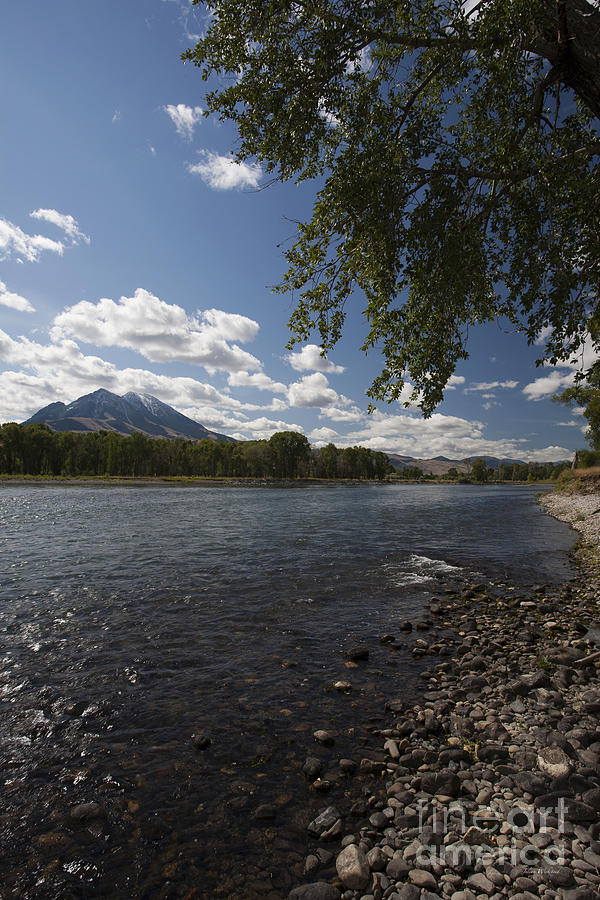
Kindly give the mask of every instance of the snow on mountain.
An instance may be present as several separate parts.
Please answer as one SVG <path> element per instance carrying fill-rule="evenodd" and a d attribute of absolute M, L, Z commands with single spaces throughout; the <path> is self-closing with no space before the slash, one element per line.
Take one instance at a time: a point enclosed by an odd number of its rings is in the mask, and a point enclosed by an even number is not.
<path fill-rule="evenodd" d="M 99 390 L 78 398 L 67 405 L 58 401 L 40 410 L 22 424 L 44 423 L 56 431 L 112 431 L 125 435 L 140 432 L 150 437 L 161 438 L 179 438 L 195 440 L 205 439 L 230 442 L 234 439 L 210 430 L 201 424 L 185 416 L 167 404 L 148 394 L 141 395 L 131 392 L 121 397 L 104 389 Z"/>

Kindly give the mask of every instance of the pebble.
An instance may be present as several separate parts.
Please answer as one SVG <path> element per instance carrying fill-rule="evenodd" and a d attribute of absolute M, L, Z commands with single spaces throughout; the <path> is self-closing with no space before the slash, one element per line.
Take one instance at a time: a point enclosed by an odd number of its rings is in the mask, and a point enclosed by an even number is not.
<path fill-rule="evenodd" d="M 539 586 L 528 593 L 505 584 L 465 584 L 462 590 L 447 589 L 429 609 L 437 617 L 436 645 L 416 638 L 415 654 L 431 661 L 421 675 L 427 686 L 421 705 L 410 708 L 396 687 L 396 698 L 386 702 L 387 723 L 367 728 L 372 736 L 380 735 L 379 754 L 356 742 L 359 770 L 351 759 L 339 759 L 339 771 L 356 777 L 343 785 L 361 789 L 362 798 L 322 810 L 307 828 L 312 841 L 338 840 L 336 867 L 339 881 L 325 888 L 342 891 L 344 900 L 532 900 L 599 900 L 600 891 L 600 654 L 589 629 L 600 617 L 600 559 L 590 556 L 580 561 L 581 575 L 565 587 Z M 600 494 L 584 501 L 583 533 L 600 545 Z M 542 500 L 555 510 L 580 510 L 581 498 L 545 494 Z M 314 876 L 320 846 L 308 854 L 304 863 L 305 878 Z M 395 629 L 408 632 L 415 627 L 408 619 Z M 424 617 L 416 624 L 417 632 L 433 621 Z M 381 643 L 395 643 L 390 634 Z M 313 895 L 288 895 L 293 900 Z"/>

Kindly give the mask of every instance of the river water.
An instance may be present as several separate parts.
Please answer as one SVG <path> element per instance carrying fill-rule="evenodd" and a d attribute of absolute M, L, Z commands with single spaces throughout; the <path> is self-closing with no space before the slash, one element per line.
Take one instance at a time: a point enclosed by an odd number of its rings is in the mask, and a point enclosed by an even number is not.
<path fill-rule="evenodd" d="M 0 822 L 0 897 L 23 898 L 285 897 L 301 865 L 307 815 L 326 804 L 310 790 L 300 771 L 307 754 L 317 752 L 311 732 L 322 727 L 338 733 L 333 760 L 378 743 L 371 735 L 389 698 L 418 699 L 424 662 L 412 657 L 415 636 L 398 630 L 403 621 L 421 619 L 427 598 L 472 579 L 506 579 L 515 585 L 564 581 L 573 575 L 568 558 L 574 532 L 543 513 L 530 486 L 375 485 L 283 488 L 249 487 L 4 486 L 0 487 L 0 760 L 4 791 Z M 69 827 L 69 809 L 86 802 L 98 802 L 106 814 L 89 828 Z M 342 651 L 357 643 L 369 645 L 370 662 L 349 668 Z M 253 818 L 265 802 L 277 810 L 273 821 Z M 202 733 L 212 740 L 207 750 L 196 750 L 190 735 Z M 339 678 L 352 682 L 353 692 L 341 695 L 331 687 Z M 384 633 L 396 636 L 393 644 L 379 643 Z"/>

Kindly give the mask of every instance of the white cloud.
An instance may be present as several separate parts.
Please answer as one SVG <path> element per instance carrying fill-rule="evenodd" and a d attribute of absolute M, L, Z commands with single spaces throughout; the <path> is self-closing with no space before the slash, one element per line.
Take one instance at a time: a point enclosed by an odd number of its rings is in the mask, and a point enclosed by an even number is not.
<path fill-rule="evenodd" d="M 20 262 L 26 261 L 33 262 L 38 260 L 42 252 L 46 251 L 56 253 L 62 257 L 64 250 L 64 244 L 41 235 L 30 235 L 26 233 L 19 227 L 4 219 L 0 219 L 0 260 L 6 260 L 14 256 Z"/>
<path fill-rule="evenodd" d="M 119 109 L 115 109 L 115 110 L 112 117 L 112 122 L 113 124 L 121 120 L 122 116 L 121 112 Z"/>
<path fill-rule="evenodd" d="M 0 304 L 19 311 L 28 312 L 34 312 L 35 310 L 32 304 L 25 298 L 15 293 L 9 291 L 4 283 L 0 281 Z"/>
<path fill-rule="evenodd" d="M 320 348 L 314 344 L 307 344 L 299 351 L 292 352 L 286 356 L 286 359 L 295 371 L 315 371 L 319 372 L 341 374 L 346 370 L 343 366 L 334 364 L 332 361 L 322 356 Z"/>
<path fill-rule="evenodd" d="M 407 381 L 405 381 L 400 392 L 397 402 L 407 409 L 417 409 L 424 398 L 424 393 L 416 389 L 414 385 Z"/>
<path fill-rule="evenodd" d="M 309 439 L 316 444 L 324 444 L 337 441 L 335 440 L 339 438 L 339 433 L 330 428 L 324 427 L 314 429 L 309 435 Z"/>
<path fill-rule="evenodd" d="M 262 170 L 259 164 L 238 163 L 229 156 L 223 156 L 210 151 L 203 151 L 204 161 L 199 163 L 188 166 L 188 172 L 199 175 L 210 188 L 221 190 L 229 190 L 239 188 L 257 188 L 262 174 Z"/>
<path fill-rule="evenodd" d="M 519 381 L 503 381 L 483 382 L 475 383 L 464 389 L 465 393 L 481 391 L 488 391 L 501 388 L 506 389 L 513 389 L 518 386 Z"/>
<path fill-rule="evenodd" d="M 589 334 L 581 348 L 571 359 L 556 366 L 547 363 L 542 367 L 548 374 L 534 380 L 523 388 L 523 392 L 528 399 L 536 401 L 551 396 L 558 391 L 571 386 L 575 383 L 575 376 L 577 372 L 583 372 L 587 370 L 599 359 L 599 355 Z"/>
<path fill-rule="evenodd" d="M 64 339 L 57 343 L 41 344 L 22 337 L 15 340 L 0 329 L 0 360 L 11 366 L 20 367 L 21 371 L 5 371 L 0 374 L 0 420 L 25 419 L 40 408 L 57 400 L 66 402 L 102 387 L 118 394 L 132 391 L 151 394 L 177 408 L 203 405 L 228 409 L 241 413 L 242 404 L 236 399 L 210 385 L 188 377 L 172 377 L 134 368 L 118 369 L 115 365 L 96 356 L 85 356 L 74 341 Z"/>
<path fill-rule="evenodd" d="M 326 418 L 338 422 L 358 422 L 365 418 L 366 416 L 365 412 L 356 406 L 351 406 L 347 408 L 343 409 L 339 407 L 332 406 L 323 410 L 319 415 L 320 419 Z"/>
<path fill-rule="evenodd" d="M 420 458 L 430 458 L 441 455 L 458 460 L 475 456 L 489 455 L 504 458 L 517 458 L 525 460 L 542 460 L 553 461 L 570 457 L 571 451 L 563 447 L 550 447 L 539 450 L 527 450 L 525 439 L 515 439 L 489 440 L 484 436 L 484 423 L 436 413 L 427 420 L 411 414 L 389 415 L 377 411 L 366 419 L 364 426 L 339 438 L 334 442 L 341 447 L 358 444 L 377 450 Z"/>
<path fill-rule="evenodd" d="M 176 105 L 167 105 L 162 108 L 167 114 L 175 126 L 178 134 L 188 140 L 192 139 L 195 125 L 202 119 L 203 111 L 200 106 L 191 107 L 181 103 Z"/>
<path fill-rule="evenodd" d="M 531 451 L 525 457 L 527 462 L 557 462 L 571 459 L 573 456 L 573 451 L 563 447 L 555 445 Z"/>
<path fill-rule="evenodd" d="M 217 370 L 234 371 L 260 370 L 262 366 L 259 360 L 230 340 L 252 341 L 259 330 L 258 324 L 247 317 L 214 309 L 199 313 L 199 317 L 190 317 L 182 307 L 166 303 L 142 288 L 136 290 L 133 297 L 121 297 L 119 301 L 103 298 L 95 304 L 87 301 L 81 301 L 55 317 L 51 334 L 52 340 L 58 341 L 68 336 L 99 346 L 118 346 L 134 350 L 154 362 L 183 361 L 203 366 L 211 373 Z"/>
<path fill-rule="evenodd" d="M 372 61 L 370 45 L 365 47 L 361 48 L 357 57 L 346 64 L 346 71 L 348 74 L 352 74 L 356 72 L 366 73 L 372 68 Z"/>
<path fill-rule="evenodd" d="M 291 384 L 288 389 L 288 400 L 290 406 L 303 407 L 315 407 L 324 408 L 332 406 L 337 403 L 344 405 L 349 402 L 348 400 L 329 387 L 327 377 L 321 373 L 316 373 L 305 376 L 297 382 Z"/>
<path fill-rule="evenodd" d="M 294 431 L 299 433 L 303 433 L 303 428 L 297 424 L 280 421 L 272 420 L 265 417 L 261 417 L 256 419 L 243 423 L 243 428 L 245 433 L 250 435 L 252 439 L 268 439 L 273 433 L 283 431 Z"/>
<path fill-rule="evenodd" d="M 261 390 L 271 391 L 275 393 L 285 393 L 287 389 L 286 385 L 280 382 L 275 381 L 262 372 L 250 374 L 246 371 L 240 371 L 229 374 L 228 383 L 231 387 L 252 387 Z M 285 403 L 281 406 L 286 409 Z"/>
<path fill-rule="evenodd" d="M 82 241 L 88 244 L 90 243 L 90 237 L 84 234 L 79 228 L 77 220 L 72 216 L 67 214 L 63 214 L 53 209 L 44 209 L 40 208 L 30 213 L 31 217 L 54 225 L 64 231 L 67 237 L 71 240 L 71 244 L 75 245 Z"/>
<path fill-rule="evenodd" d="M 240 440 L 254 440 L 267 439 L 274 433 L 280 431 L 295 431 L 303 434 L 303 430 L 300 425 L 279 420 L 274 420 L 265 416 L 249 419 L 237 410 L 232 415 L 213 407 L 196 406 L 192 407 L 184 407 L 178 406 L 179 411 L 210 428 L 227 434 Z"/>
<path fill-rule="evenodd" d="M 548 375 L 541 377 L 526 385 L 523 389 L 523 394 L 530 400 L 539 400 L 551 396 L 557 392 L 567 388 L 574 383 L 575 372 L 555 369 Z"/>
<path fill-rule="evenodd" d="M 456 387 L 465 383 L 465 377 L 463 376 L 452 375 L 448 381 L 446 387 L 447 390 L 451 390 L 456 389 Z"/>
<path fill-rule="evenodd" d="M 544 345 L 552 334 L 554 330 L 552 326 L 548 325 L 541 329 L 534 342 L 536 346 Z"/>
<path fill-rule="evenodd" d="M 258 334 L 260 327 L 256 321 L 240 314 L 235 314 L 212 308 L 201 314 L 214 330 L 230 341 L 235 340 L 246 342 L 254 340 Z"/>

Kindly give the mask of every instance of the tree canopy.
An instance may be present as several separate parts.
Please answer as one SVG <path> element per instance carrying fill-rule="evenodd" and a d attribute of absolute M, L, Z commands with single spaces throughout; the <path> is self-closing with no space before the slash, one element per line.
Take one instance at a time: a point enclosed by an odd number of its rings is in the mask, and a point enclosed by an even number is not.
<path fill-rule="evenodd" d="M 573 385 L 552 399 L 568 404 L 574 403 L 583 407 L 583 414 L 587 421 L 589 426 L 585 435 L 595 451 L 600 451 L 600 363 L 595 363 L 591 368 L 585 382 Z"/>
<path fill-rule="evenodd" d="M 234 122 L 239 132 L 236 160 L 259 159 L 274 179 L 318 180 L 312 220 L 298 224 L 297 242 L 286 253 L 289 266 L 277 290 L 293 294 L 295 307 L 290 320 L 291 346 L 316 332 L 326 354 L 342 334 L 349 299 L 357 287 L 366 296 L 364 350 L 377 346 L 383 352 L 384 366 L 368 392 L 373 400 L 398 400 L 408 377 L 426 415 L 442 400 L 444 387 L 461 359 L 466 358 L 469 326 L 502 318 L 532 343 L 544 335 L 540 361 L 571 360 L 582 348 L 597 310 L 600 260 L 599 198 L 600 10 L 588 0 L 296 0 L 193 0 L 210 11 L 206 35 L 182 56 L 200 68 L 207 85 L 206 112 Z"/>

